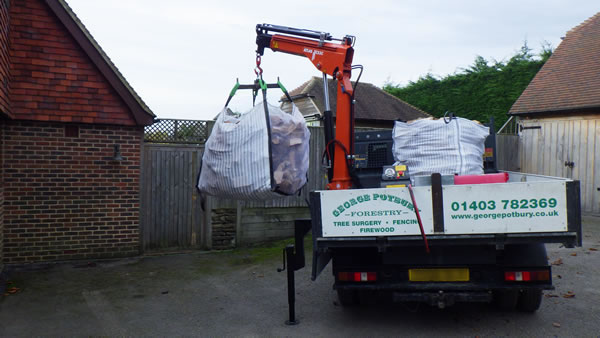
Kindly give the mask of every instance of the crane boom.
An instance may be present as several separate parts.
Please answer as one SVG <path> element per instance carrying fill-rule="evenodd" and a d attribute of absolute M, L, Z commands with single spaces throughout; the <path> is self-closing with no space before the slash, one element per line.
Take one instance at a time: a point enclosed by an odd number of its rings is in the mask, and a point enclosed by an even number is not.
<path fill-rule="evenodd" d="M 257 54 L 262 57 L 265 48 L 269 48 L 275 52 L 281 52 L 308 58 L 318 70 L 337 79 L 337 93 L 335 138 L 326 136 L 326 148 L 335 149 L 332 166 L 333 175 L 329 179 L 328 189 L 335 190 L 352 189 L 352 180 L 350 174 L 350 157 L 353 153 L 354 129 L 354 121 L 352 105 L 353 89 L 351 82 L 354 37 L 346 36 L 341 39 L 335 39 L 328 33 L 259 23 L 256 27 L 257 37 Z M 332 121 L 327 115 L 332 113 L 325 111 L 325 129 L 331 128 Z M 330 42 L 334 40 L 340 43 Z"/>

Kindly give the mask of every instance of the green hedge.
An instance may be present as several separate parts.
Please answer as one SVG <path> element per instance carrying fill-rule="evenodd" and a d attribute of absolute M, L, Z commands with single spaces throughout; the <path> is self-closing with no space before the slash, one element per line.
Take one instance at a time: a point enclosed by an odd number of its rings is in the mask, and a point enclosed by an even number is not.
<path fill-rule="evenodd" d="M 547 42 L 542 45 L 542 52 L 536 56 L 532 53 L 526 42 L 518 52 L 507 61 L 495 61 L 489 62 L 481 56 L 477 56 L 473 64 L 468 69 L 462 69 L 454 74 L 439 78 L 430 73 L 405 86 L 400 86 L 389 83 L 384 86 L 384 90 L 417 107 L 437 117 L 442 117 L 447 110 L 458 116 L 483 122 L 487 122 L 493 116 L 495 120 L 496 130 L 508 119 L 507 112 L 552 53 L 552 49 Z"/>

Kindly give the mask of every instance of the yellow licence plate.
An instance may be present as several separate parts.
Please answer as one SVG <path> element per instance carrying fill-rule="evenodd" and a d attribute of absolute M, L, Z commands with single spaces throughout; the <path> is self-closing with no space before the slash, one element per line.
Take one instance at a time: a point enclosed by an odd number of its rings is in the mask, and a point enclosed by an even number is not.
<path fill-rule="evenodd" d="M 464 282 L 469 281 L 469 268 L 436 268 L 434 269 L 409 269 L 409 280 L 413 282 Z"/>

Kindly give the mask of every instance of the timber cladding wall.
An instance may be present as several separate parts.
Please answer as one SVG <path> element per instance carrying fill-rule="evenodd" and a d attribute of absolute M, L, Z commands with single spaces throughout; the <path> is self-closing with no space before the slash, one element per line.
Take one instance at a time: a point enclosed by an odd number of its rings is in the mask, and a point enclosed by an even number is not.
<path fill-rule="evenodd" d="M 570 116 L 565 116 L 530 118 L 521 119 L 522 129 L 519 134 L 519 153 L 522 172 L 553 176 L 572 178 L 580 181 L 581 191 L 581 211 L 590 214 L 600 214 L 600 114 L 582 114 Z"/>
<path fill-rule="evenodd" d="M 89 125 L 68 125 L 57 123 L 31 122 L 5 122 L 3 135 L 4 151 L 3 171 L 5 184 L 4 245 L 4 263 L 24 263 L 57 260 L 130 256 L 139 254 L 139 202 L 140 150 L 143 134 L 143 127 L 132 127 Z M 123 161 L 112 161 L 115 143 L 120 145 Z"/>

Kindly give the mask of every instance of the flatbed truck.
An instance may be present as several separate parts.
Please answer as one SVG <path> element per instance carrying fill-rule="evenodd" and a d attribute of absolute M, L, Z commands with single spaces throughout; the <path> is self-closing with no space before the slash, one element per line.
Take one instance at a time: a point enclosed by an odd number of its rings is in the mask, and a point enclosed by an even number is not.
<path fill-rule="evenodd" d="M 335 288 L 341 304 L 347 306 L 378 297 L 396 301 L 423 302 L 442 308 L 458 302 L 495 302 L 503 309 L 518 309 L 529 312 L 537 311 L 541 303 L 543 290 L 552 289 L 552 273 L 546 253 L 545 243 L 563 243 L 566 247 L 581 246 L 580 182 L 571 179 L 507 172 L 507 182 L 480 184 L 456 184 L 453 176 L 434 173 L 429 176 L 414 177 L 410 184 L 390 185 L 382 184 L 379 173 L 360 176 L 357 172 L 369 155 L 357 156 L 354 125 L 354 94 L 358 79 L 353 84 L 350 80 L 352 70 L 363 68 L 352 64 L 356 37 L 349 35 L 337 40 L 328 33 L 259 23 L 256 27 L 257 59 L 257 75 L 261 77 L 260 61 L 265 49 L 296 55 L 309 59 L 323 75 L 325 108 L 323 119 L 326 144 L 324 158 L 329 168 L 327 190 L 310 192 L 311 219 L 295 221 L 295 244 L 284 248 L 284 270 L 287 262 L 289 314 L 288 324 L 296 324 L 294 272 L 305 266 L 303 238 L 311 229 L 313 241 L 312 280 L 316 279 L 331 261 Z M 337 80 L 337 91 L 335 125 L 330 107 L 327 80 L 328 75 Z M 385 168 L 401 176 L 411 169 L 393 166 Z M 496 172 L 495 168 L 486 168 L 488 172 Z"/>

